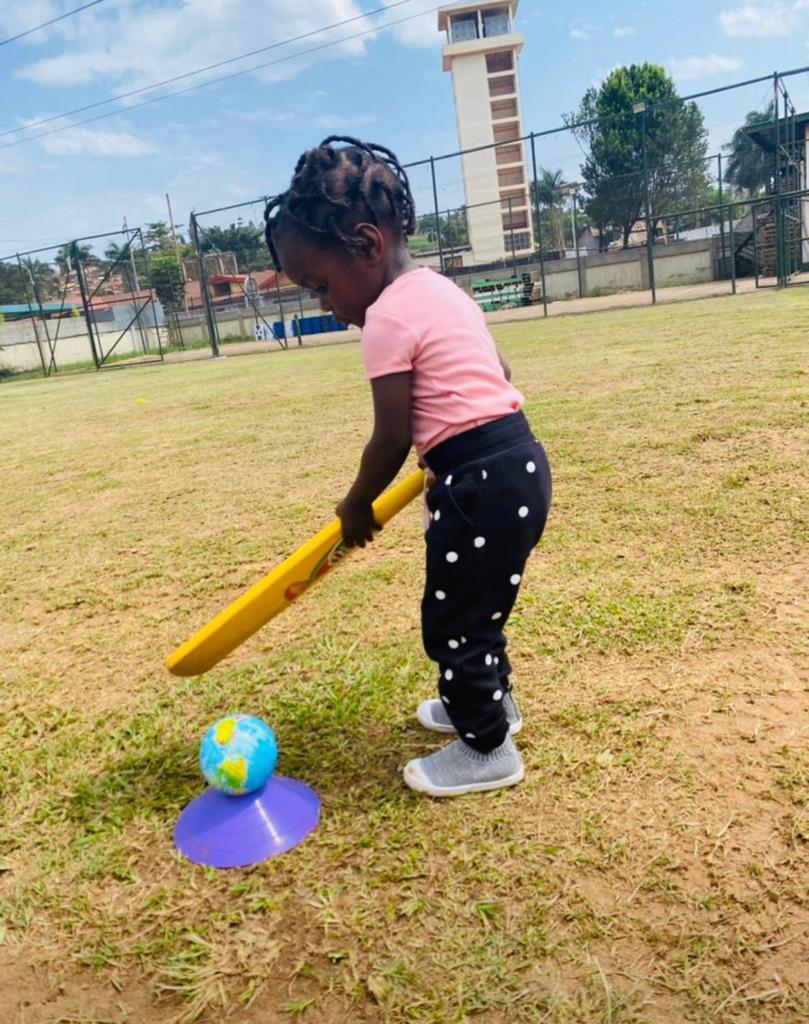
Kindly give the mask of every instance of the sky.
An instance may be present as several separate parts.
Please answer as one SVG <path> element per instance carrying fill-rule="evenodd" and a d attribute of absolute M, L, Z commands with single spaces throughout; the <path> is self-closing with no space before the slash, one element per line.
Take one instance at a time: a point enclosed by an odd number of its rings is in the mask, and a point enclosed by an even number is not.
<path fill-rule="evenodd" d="M 3 40 L 89 2 L 85 0 L 0 1 L 0 256 L 120 228 L 125 217 L 131 227 L 167 217 L 165 194 L 169 192 L 177 227 L 186 234 L 189 213 L 249 200 L 285 189 L 299 154 L 329 134 L 350 134 L 385 144 L 407 162 L 454 152 L 458 144 L 450 74 L 443 72 L 435 0 L 133 0 L 102 0 L 79 13 L 3 46 Z M 581 0 L 576 6 L 521 0 L 515 28 L 526 36 L 520 66 L 524 130 L 553 129 L 613 67 L 650 60 L 665 66 L 684 95 L 809 64 L 809 0 L 681 0 L 676 4 Z M 700 101 L 713 154 L 726 142 L 749 110 L 766 107 L 772 86 L 762 83 Z M 538 163 L 575 181 L 583 155 L 577 141 L 566 132 L 537 142 Z M 259 49 L 264 53 L 66 118 L 68 112 Z M 460 162 L 453 159 L 438 163 L 439 204 L 445 209 L 463 201 Z M 411 173 L 417 206 L 424 211 L 433 202 L 429 172 L 420 167 Z M 786 80 L 797 109 L 809 110 L 809 74 Z M 260 217 L 260 203 L 238 211 L 203 218 L 203 224 Z M 204 87 L 156 102 L 143 102 L 204 82 Z M 265 66 L 218 83 L 211 79 L 258 66 Z M 351 18 L 343 27 L 320 31 Z M 314 32 L 291 45 L 287 40 Z"/>

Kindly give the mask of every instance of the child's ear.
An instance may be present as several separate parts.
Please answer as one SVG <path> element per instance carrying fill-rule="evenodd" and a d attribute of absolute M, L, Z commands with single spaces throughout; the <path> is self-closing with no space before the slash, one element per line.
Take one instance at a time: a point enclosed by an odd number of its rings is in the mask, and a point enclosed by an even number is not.
<path fill-rule="evenodd" d="M 379 263 L 384 256 L 384 237 L 378 227 L 370 223 L 362 222 L 355 227 L 354 234 L 360 253 L 373 264 Z"/>

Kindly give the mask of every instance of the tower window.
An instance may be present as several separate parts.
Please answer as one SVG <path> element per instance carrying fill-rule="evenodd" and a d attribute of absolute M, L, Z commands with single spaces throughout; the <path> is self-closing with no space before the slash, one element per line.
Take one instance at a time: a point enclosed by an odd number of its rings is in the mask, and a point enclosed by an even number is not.
<path fill-rule="evenodd" d="M 521 162 L 523 158 L 521 147 L 520 145 L 503 145 L 496 148 L 496 161 L 497 165 L 503 165 Z"/>
<path fill-rule="evenodd" d="M 514 66 L 513 55 L 513 51 L 506 50 L 504 51 L 495 51 L 486 55 L 487 73 L 493 73 L 512 70 Z"/>
<path fill-rule="evenodd" d="M 496 97 L 510 95 L 516 93 L 516 85 L 514 75 L 504 75 L 493 78 L 489 78 L 488 83 L 490 97 Z"/>
<path fill-rule="evenodd" d="M 507 9 L 491 9 L 489 10 L 484 10 L 482 15 L 484 36 L 489 37 L 508 34 L 510 30 L 509 17 Z"/>
<path fill-rule="evenodd" d="M 507 99 L 505 100 L 499 100 L 492 102 L 491 107 L 492 116 L 493 120 L 498 120 L 510 117 L 518 117 L 517 103 L 516 99 Z"/>
<path fill-rule="evenodd" d="M 452 18 L 452 41 L 456 43 L 477 39 L 478 37 L 478 21 L 477 14 L 475 14 L 457 16 Z"/>

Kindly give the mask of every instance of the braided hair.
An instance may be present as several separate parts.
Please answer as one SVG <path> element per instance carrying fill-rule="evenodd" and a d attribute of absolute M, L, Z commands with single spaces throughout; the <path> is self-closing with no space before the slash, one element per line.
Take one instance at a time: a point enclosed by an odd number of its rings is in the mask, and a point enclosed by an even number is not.
<path fill-rule="evenodd" d="M 265 236 L 275 268 L 281 270 L 275 241 L 286 231 L 297 230 L 325 243 L 338 246 L 353 254 L 363 251 L 363 242 L 354 235 L 355 226 L 364 220 L 378 226 L 387 225 L 400 232 L 403 238 L 415 232 L 415 208 L 407 174 L 395 155 L 385 147 L 344 136 L 329 136 L 318 146 L 305 152 L 298 160 L 289 189 L 268 202 L 265 211 Z M 344 145 L 335 149 L 335 143 Z"/>

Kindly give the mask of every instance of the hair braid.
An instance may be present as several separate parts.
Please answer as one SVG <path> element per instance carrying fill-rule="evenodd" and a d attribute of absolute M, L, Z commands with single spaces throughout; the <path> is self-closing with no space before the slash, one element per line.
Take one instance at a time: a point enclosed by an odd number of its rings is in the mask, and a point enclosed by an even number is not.
<path fill-rule="evenodd" d="M 413 234 L 416 226 L 415 206 L 407 174 L 393 152 L 385 147 L 346 136 L 326 137 L 318 146 L 303 153 L 297 162 L 289 189 L 268 202 L 265 212 L 265 236 L 276 269 L 280 269 L 276 240 L 283 231 L 290 229 L 313 235 L 327 244 L 335 244 L 354 254 L 362 248 L 354 233 L 355 226 L 366 219 L 378 226 L 387 225 L 401 232 L 403 237 Z"/>

